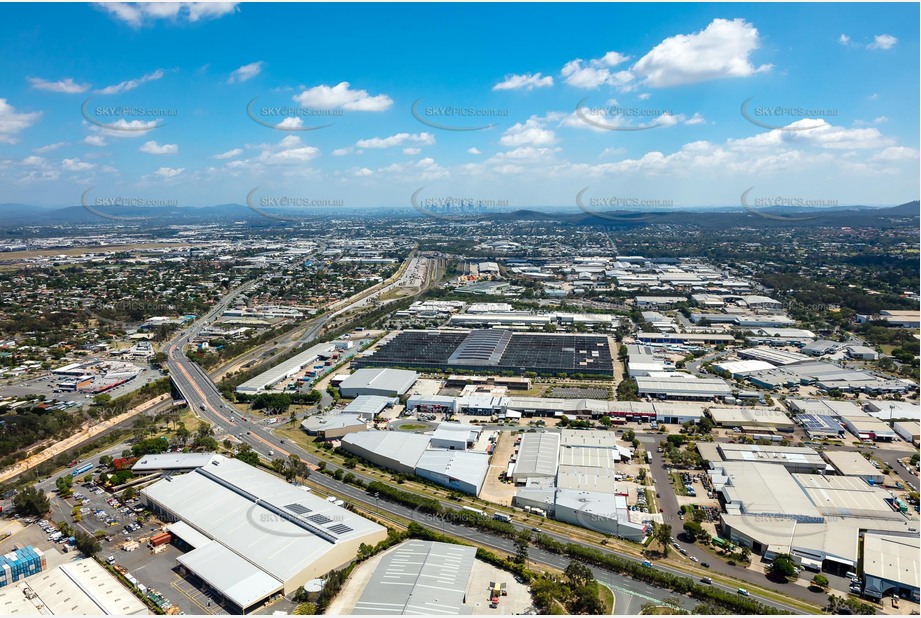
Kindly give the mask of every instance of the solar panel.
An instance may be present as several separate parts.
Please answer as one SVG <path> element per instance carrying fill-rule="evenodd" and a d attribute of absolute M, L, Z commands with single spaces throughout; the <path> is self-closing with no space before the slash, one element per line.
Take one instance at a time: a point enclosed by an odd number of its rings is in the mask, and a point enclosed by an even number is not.
<path fill-rule="evenodd" d="M 306 518 L 314 523 L 321 524 L 325 524 L 333 521 L 332 519 L 322 514 L 316 514 Z"/>
<path fill-rule="evenodd" d="M 295 504 L 290 504 L 285 507 L 288 510 L 299 515 L 303 515 L 303 514 L 311 512 L 312 509 L 306 507 L 300 504 L 294 503 Z"/>
<path fill-rule="evenodd" d="M 335 524 L 327 529 L 337 535 L 341 535 L 353 531 L 353 529 L 343 524 Z"/>

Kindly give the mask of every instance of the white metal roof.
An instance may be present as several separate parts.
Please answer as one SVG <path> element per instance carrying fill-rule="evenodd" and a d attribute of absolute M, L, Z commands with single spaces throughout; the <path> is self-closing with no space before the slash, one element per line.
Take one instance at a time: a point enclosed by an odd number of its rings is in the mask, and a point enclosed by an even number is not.
<path fill-rule="evenodd" d="M 293 375 L 318 358 L 321 353 L 329 352 L 335 348 L 332 343 L 320 343 L 271 368 L 264 372 L 239 385 L 236 389 L 241 392 L 258 392 L 271 386 L 284 379 Z"/>
<path fill-rule="evenodd" d="M 176 558 L 178 562 L 187 568 L 240 607 L 244 609 L 260 601 L 273 593 L 283 589 L 283 583 L 265 572 L 255 565 L 235 553 L 220 543 L 212 542 Z"/>
<path fill-rule="evenodd" d="M 559 433 L 542 431 L 544 432 L 527 433 L 523 434 L 519 449 L 515 473 L 517 477 L 526 477 L 530 475 L 539 476 L 555 476 L 558 464 L 561 438 Z"/>

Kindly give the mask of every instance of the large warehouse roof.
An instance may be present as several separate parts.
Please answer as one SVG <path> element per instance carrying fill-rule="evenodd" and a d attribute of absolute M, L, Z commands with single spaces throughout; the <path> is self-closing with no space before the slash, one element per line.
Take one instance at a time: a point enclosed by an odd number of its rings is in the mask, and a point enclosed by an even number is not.
<path fill-rule="evenodd" d="M 885 499 L 891 496 L 889 492 L 878 487 L 870 486 L 860 478 L 809 474 L 793 474 L 794 478 L 809 498 L 823 514 L 847 517 L 865 517 L 904 520 L 903 516 L 889 506 Z"/>
<path fill-rule="evenodd" d="M 386 393 L 404 394 L 411 387 L 418 377 L 416 372 L 406 370 L 365 368 L 357 371 L 344 380 L 339 386 L 344 393 L 368 389 Z"/>
<path fill-rule="evenodd" d="M 0 589 L 0 606 L 4 615 L 34 615 L 45 614 L 74 616 L 79 615 L 144 615 L 148 613 L 146 606 L 133 595 L 130 591 L 92 559 L 84 559 L 64 564 L 26 579 L 25 581 L 36 597 L 28 600 L 19 585 L 13 585 Z"/>
<path fill-rule="evenodd" d="M 283 590 L 283 582 L 271 576 L 218 542 L 212 542 L 178 557 L 178 562 L 187 568 L 240 607 L 245 609 L 274 593 Z"/>
<path fill-rule="evenodd" d="M 781 411 L 775 408 L 731 407 L 710 407 L 710 414 L 715 422 L 719 425 L 741 426 L 746 425 L 766 425 L 792 427 L 795 423 Z"/>
<path fill-rule="evenodd" d="M 430 443 L 430 436 L 403 431 L 363 431 L 343 436 L 342 441 L 343 447 L 354 446 L 365 451 L 374 453 L 384 458 L 393 460 L 409 468 L 415 468 L 416 464 Z"/>
<path fill-rule="evenodd" d="M 515 469 L 515 477 L 526 478 L 530 476 L 555 476 L 559 459 L 560 443 L 560 434 L 552 432 L 523 433 Z"/>
<path fill-rule="evenodd" d="M 840 474 L 847 476 L 874 477 L 882 476 L 882 472 L 878 470 L 864 457 L 860 453 L 852 451 L 837 451 L 827 450 L 823 452 L 828 460 Z"/>
<path fill-rule="evenodd" d="M 723 462 L 712 466 L 724 470 L 731 482 L 722 489 L 727 502 L 727 512 L 731 511 L 728 502 L 746 514 L 762 514 L 776 516 L 783 516 L 814 521 L 821 521 L 823 517 L 785 468 L 781 466 L 766 465 L 752 462 Z"/>
<path fill-rule="evenodd" d="M 907 587 L 918 589 L 921 582 L 919 575 L 919 551 L 921 544 L 918 537 L 886 535 L 867 533 L 864 537 L 864 552 L 863 571 L 866 576 L 900 584 Z"/>
<path fill-rule="evenodd" d="M 335 348 L 331 343 L 320 343 L 306 350 L 239 385 L 236 390 L 242 393 L 256 393 L 268 388 L 284 379 L 292 376 L 317 359 L 320 354 L 326 353 Z"/>
<path fill-rule="evenodd" d="M 806 447 L 788 447 L 772 445 L 765 446 L 749 444 L 719 443 L 716 448 L 724 461 L 740 461 L 802 465 L 811 465 L 820 470 L 824 470 L 826 466 L 825 462 L 816 450 Z"/>
<path fill-rule="evenodd" d="M 452 615 L 471 614 L 472 607 L 465 603 L 467 586 L 475 563 L 476 548 L 444 543 L 412 540 L 400 545 L 384 555 L 365 587 L 352 613 L 363 615 Z"/>
<path fill-rule="evenodd" d="M 635 378 L 640 394 L 663 394 L 681 397 L 682 396 L 699 397 L 726 396 L 732 393 L 731 387 L 724 381 L 718 378 L 704 378 L 660 377 L 653 377 L 639 376 Z"/>
<path fill-rule="evenodd" d="M 478 494 L 484 482 L 489 469 L 489 456 L 485 453 L 470 451 L 432 449 L 424 452 L 416 464 L 416 473 L 420 474 L 424 472 L 446 477 L 451 482 L 457 482 L 477 488 L 475 494 Z"/>
<path fill-rule="evenodd" d="M 218 541 L 280 581 L 285 582 L 317 562 L 337 544 L 379 534 L 383 529 L 380 525 L 295 487 L 274 476 L 238 460 L 215 455 L 211 464 L 187 474 L 162 480 L 142 491 L 142 495 L 209 537 Z"/>

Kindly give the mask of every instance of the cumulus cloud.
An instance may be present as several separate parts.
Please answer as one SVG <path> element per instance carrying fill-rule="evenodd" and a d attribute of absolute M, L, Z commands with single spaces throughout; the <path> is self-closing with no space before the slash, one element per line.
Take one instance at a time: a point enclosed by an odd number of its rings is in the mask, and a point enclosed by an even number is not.
<path fill-rule="evenodd" d="M 652 87 L 665 87 L 696 83 L 716 79 L 736 77 L 747 77 L 759 72 L 770 70 L 771 65 L 753 66 L 749 56 L 760 47 L 759 33 L 754 26 L 742 19 L 714 19 L 706 28 L 696 33 L 675 35 L 664 40 L 634 64 L 631 70 L 636 76 L 643 79 L 643 84 Z"/>
<path fill-rule="evenodd" d="M 19 112 L 3 98 L 0 98 L 0 143 L 8 143 L 13 144 L 18 142 L 18 134 L 36 122 L 42 116 L 41 112 Z"/>
<path fill-rule="evenodd" d="M 95 167 L 95 164 L 82 161 L 78 158 L 72 158 L 68 159 L 63 159 L 61 163 L 62 170 L 76 172 L 89 170 Z"/>
<path fill-rule="evenodd" d="M 186 168 L 179 168 L 161 167 L 154 172 L 159 176 L 165 178 L 173 178 L 181 174 Z"/>
<path fill-rule="evenodd" d="M 96 93 L 104 95 L 115 94 L 130 91 L 145 83 L 161 79 L 164 75 L 163 71 L 159 69 L 153 72 L 136 79 L 128 80 L 97 90 Z"/>
<path fill-rule="evenodd" d="M 242 154 L 244 150 L 237 148 L 213 156 L 213 158 L 222 160 L 226 159 L 230 159 L 238 156 Z"/>
<path fill-rule="evenodd" d="M 109 3 L 99 3 L 95 6 L 106 11 L 114 18 L 135 28 L 151 24 L 159 20 L 169 20 L 175 23 L 192 23 L 208 19 L 215 19 L 237 11 L 238 2 L 178 2 L 174 3 L 160 2 L 143 3 L 129 2 L 113 2 Z"/>
<path fill-rule="evenodd" d="M 178 153 L 179 148 L 177 144 L 158 144 L 154 139 L 146 142 L 139 148 L 139 152 L 155 155 L 169 155 Z"/>
<path fill-rule="evenodd" d="M 603 57 L 586 61 L 582 59 L 575 59 L 569 62 L 562 68 L 561 73 L 565 83 L 576 88 L 592 89 L 604 84 L 624 88 L 635 78 L 629 71 L 613 71 L 612 68 L 621 64 L 630 58 L 618 52 L 612 51 L 606 53 Z"/>
<path fill-rule="evenodd" d="M 480 150 L 475 147 L 472 147 L 467 149 L 467 153 L 474 155 L 479 155 L 483 153 Z"/>
<path fill-rule="evenodd" d="M 387 94 L 371 95 L 365 90 L 352 90 L 348 82 L 342 82 L 334 86 L 322 85 L 307 89 L 292 98 L 302 106 L 320 109 L 332 109 L 341 108 L 346 110 L 376 112 L 388 110 L 394 102 Z"/>
<path fill-rule="evenodd" d="M 887 148 L 873 156 L 870 160 L 879 161 L 897 161 L 919 159 L 919 152 L 913 148 L 897 146 L 893 146 Z"/>
<path fill-rule="evenodd" d="M 228 80 L 229 84 L 244 82 L 258 75 L 261 71 L 264 61 L 257 61 L 242 66 L 232 72 Z"/>
<path fill-rule="evenodd" d="M 895 46 L 898 40 L 896 37 L 888 34 L 883 34 L 874 36 L 874 41 L 868 45 L 868 49 L 875 49 L 888 50 Z"/>
<path fill-rule="evenodd" d="M 318 148 L 304 144 L 298 135 L 287 136 L 273 146 L 262 146 L 258 159 L 258 162 L 269 165 L 283 165 L 303 163 L 307 162 L 317 157 L 320 152 Z"/>
<path fill-rule="evenodd" d="M 87 144 L 92 146 L 101 147 L 105 146 L 106 144 L 105 138 L 102 135 L 94 134 L 85 137 L 83 141 Z"/>
<path fill-rule="evenodd" d="M 379 149 L 399 146 L 409 142 L 425 145 L 431 145 L 435 143 L 435 138 L 431 133 L 424 132 L 413 134 L 403 132 L 384 138 L 376 138 L 363 139 L 356 142 L 355 146 L 359 148 Z"/>
<path fill-rule="evenodd" d="M 513 74 L 505 76 L 503 81 L 493 86 L 492 91 L 511 90 L 523 90 L 530 91 L 536 88 L 550 87 L 554 84 L 552 76 L 544 76 L 539 72 L 535 74 L 528 73 L 519 75 Z"/>
<path fill-rule="evenodd" d="M 554 131 L 546 128 L 542 120 L 535 116 L 533 116 L 524 123 L 517 123 L 505 131 L 500 139 L 500 143 L 504 146 L 509 147 L 516 147 L 526 145 L 533 145 L 537 146 L 550 145 L 556 143 L 556 137 Z"/>
<path fill-rule="evenodd" d="M 36 89 L 53 92 L 70 94 L 83 93 L 89 89 L 91 85 L 84 83 L 77 83 L 70 77 L 55 81 L 46 80 L 42 78 L 34 77 L 29 77 L 28 80 L 31 86 Z"/>

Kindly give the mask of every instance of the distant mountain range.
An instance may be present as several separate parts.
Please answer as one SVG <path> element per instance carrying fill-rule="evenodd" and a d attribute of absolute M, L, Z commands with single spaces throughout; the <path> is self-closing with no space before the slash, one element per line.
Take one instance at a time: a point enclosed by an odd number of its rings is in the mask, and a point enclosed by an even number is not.
<path fill-rule="evenodd" d="M 892 207 L 855 206 L 828 208 L 767 207 L 746 209 L 741 206 L 660 209 L 653 211 L 621 210 L 573 211 L 573 208 L 536 207 L 505 212 L 487 212 L 462 215 L 435 215 L 451 221 L 554 221 L 576 225 L 602 225 L 612 227 L 635 227 L 653 224 L 688 225 L 706 229 L 756 225 L 763 226 L 883 226 L 896 224 L 906 218 L 918 219 L 921 214 L 921 204 L 917 200 Z M 111 222 L 131 225 L 147 220 L 158 224 L 171 223 L 191 224 L 213 222 L 242 222 L 266 225 L 298 220 L 299 210 L 265 209 L 257 211 L 245 205 L 231 203 L 199 207 L 113 207 L 72 206 L 57 208 L 14 203 L 0 204 L 0 227 L 88 224 Z M 326 216 L 359 218 L 367 214 L 375 217 L 388 216 L 403 217 L 426 216 L 412 208 L 354 209 L 328 210 Z"/>

